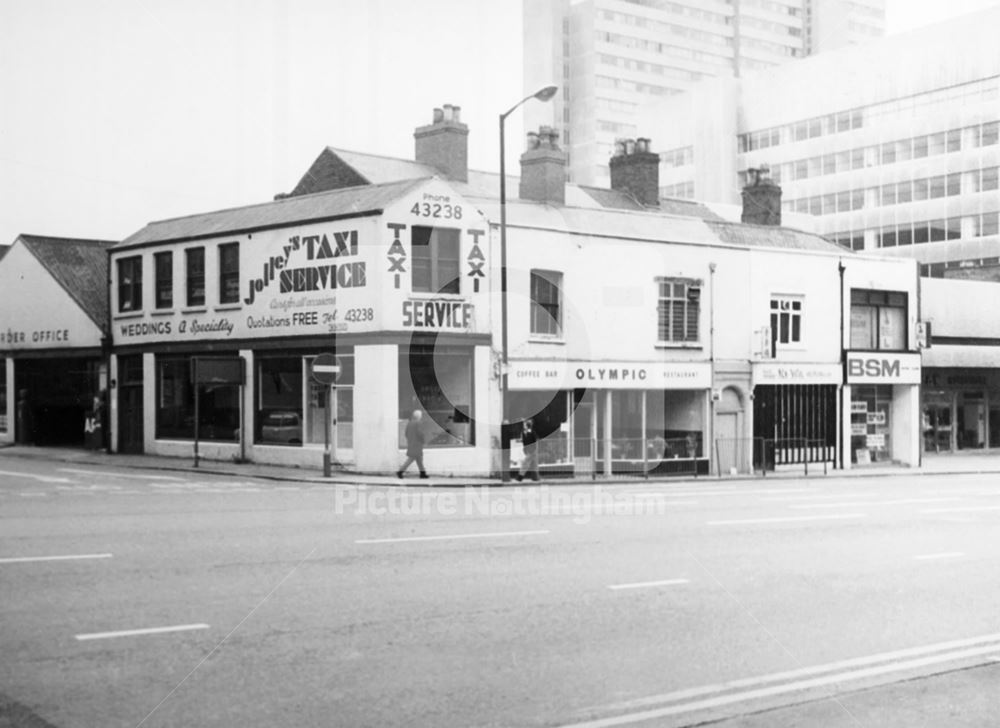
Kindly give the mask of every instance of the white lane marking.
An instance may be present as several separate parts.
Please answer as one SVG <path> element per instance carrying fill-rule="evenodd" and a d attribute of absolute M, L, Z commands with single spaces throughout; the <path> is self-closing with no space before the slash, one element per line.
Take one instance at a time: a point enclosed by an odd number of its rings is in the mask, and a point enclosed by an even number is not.
<path fill-rule="evenodd" d="M 877 493 L 865 493 L 860 492 L 856 493 L 817 493 L 806 495 L 797 495 L 789 497 L 783 497 L 763 498 L 762 501 L 767 502 L 795 502 L 819 499 L 848 498 L 872 498 L 877 496 Z"/>
<path fill-rule="evenodd" d="M 981 636 L 892 651 L 796 669 L 691 688 L 600 706 L 593 706 L 587 710 L 625 710 L 678 701 L 685 699 L 778 682 L 884 663 L 941 652 L 979 646 L 989 643 L 1000 642 L 1000 632 Z M 993 650 L 999 646 L 993 643 Z"/>
<path fill-rule="evenodd" d="M 0 564 L 9 563 L 43 562 L 52 561 L 77 560 L 113 558 L 111 553 L 101 553 L 97 554 L 60 555 L 54 556 L 14 557 L 0 558 Z"/>
<path fill-rule="evenodd" d="M 145 475 L 141 474 L 91 470 L 83 469 L 59 468 L 58 471 L 62 472 L 78 474 L 97 475 L 111 477 L 135 479 L 178 481 L 183 481 L 184 478 L 174 476 L 156 475 Z"/>
<path fill-rule="evenodd" d="M 74 482 L 69 479 L 50 476 L 39 475 L 35 474 L 11 471 L 0 471 L 0 475 L 4 475 L 34 479 L 46 483 L 69 483 Z"/>
<path fill-rule="evenodd" d="M 644 588 L 677 585 L 690 583 L 688 579 L 678 578 L 680 579 L 671 579 L 665 580 L 644 582 L 610 585 L 606 588 L 613 590 L 618 590 Z"/>
<path fill-rule="evenodd" d="M 808 489 L 745 489 L 741 490 L 729 490 L 725 491 L 711 490 L 693 490 L 679 491 L 665 490 L 661 492 L 635 492 L 623 491 L 624 493 L 629 494 L 635 497 L 648 497 L 652 496 L 665 497 L 694 497 L 707 496 L 712 497 L 719 496 L 742 495 L 755 495 L 783 493 L 801 493 L 808 492 Z"/>
<path fill-rule="evenodd" d="M 941 664 L 984 655 L 996 651 L 997 645 L 981 647 L 951 652 L 845 672 L 763 688 L 714 697 L 607 718 L 563 725 L 562 728 L 607 728 L 652 720 L 658 718 L 701 710 L 716 708 L 746 701 L 837 684 L 866 678 Z"/>
<path fill-rule="evenodd" d="M 83 634 L 75 635 L 75 639 L 82 641 L 113 638 L 132 636 L 138 636 L 197 630 L 208 629 L 210 625 L 201 623 L 191 624 L 151 628 L 117 631 Z"/>
<path fill-rule="evenodd" d="M 931 560 L 955 558 L 959 558 L 965 556 L 964 552 L 944 552 L 940 553 L 917 555 L 913 557 L 916 560 Z"/>
<path fill-rule="evenodd" d="M 839 507 L 846 508 L 854 507 L 899 505 L 910 504 L 921 504 L 954 501 L 958 498 L 909 498 L 907 499 L 901 499 L 882 501 L 866 501 L 805 504 L 790 505 L 789 508 L 794 509 L 804 509 L 835 508 Z"/>
<path fill-rule="evenodd" d="M 548 530 L 533 530 L 529 531 L 499 532 L 464 534 L 456 534 L 436 536 L 403 537 L 393 538 L 369 539 L 360 539 L 355 541 L 356 544 L 373 544 L 407 542 L 448 540 L 457 539 L 468 539 L 502 537 L 511 537 L 529 535 L 540 535 L 552 533 Z"/>
<path fill-rule="evenodd" d="M 816 516 L 781 517 L 767 518 L 722 520 L 707 521 L 706 525 L 714 526 L 731 525 L 756 524 L 817 521 L 824 520 L 837 520 L 861 518 L 867 517 L 867 514 L 851 513 L 853 514 L 843 514 Z"/>
<path fill-rule="evenodd" d="M 22 497 L 43 497 L 41 498 L 47 497 L 47 493 L 29 492 L 21 492 L 18 494 Z"/>
<path fill-rule="evenodd" d="M 925 509 L 921 510 L 921 513 L 926 514 L 949 513 L 988 511 L 993 511 L 1000 510 L 1000 505 L 995 506 L 976 506 L 956 507 L 932 509 Z"/>

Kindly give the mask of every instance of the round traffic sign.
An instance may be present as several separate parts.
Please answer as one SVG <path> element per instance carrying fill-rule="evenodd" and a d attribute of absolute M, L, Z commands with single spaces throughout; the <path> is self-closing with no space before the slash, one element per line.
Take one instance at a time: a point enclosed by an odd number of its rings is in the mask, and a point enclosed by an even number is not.
<path fill-rule="evenodd" d="M 340 375 L 341 369 L 339 358 L 332 354 L 326 353 L 318 355 L 313 361 L 312 366 L 312 378 L 319 383 L 327 385 L 335 384 Z"/>

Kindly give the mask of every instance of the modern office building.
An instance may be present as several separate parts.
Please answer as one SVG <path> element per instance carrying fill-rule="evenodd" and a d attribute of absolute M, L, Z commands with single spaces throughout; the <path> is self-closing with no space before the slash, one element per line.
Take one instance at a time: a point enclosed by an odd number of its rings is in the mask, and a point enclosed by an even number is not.
<path fill-rule="evenodd" d="M 769 68 L 817 52 L 882 35 L 884 28 L 884 0 L 679 0 L 524 0 L 524 93 L 555 83 L 561 87 L 561 95 L 550 105 L 525 106 L 525 129 L 552 126 L 558 131 L 568 155 L 569 179 L 582 184 L 608 185 L 608 163 L 616 137 L 637 137 L 644 133 L 637 120 L 645 105 L 683 92 L 702 79 L 716 77 L 740 77 L 751 71 Z M 683 187 L 665 189 L 667 194 L 682 195 L 690 190 Z"/>
<path fill-rule="evenodd" d="M 769 164 L 773 179 L 782 186 L 784 211 L 816 215 L 819 232 L 850 248 L 918 259 L 924 275 L 992 276 L 1000 255 L 998 232 L 1000 141 L 1000 58 L 994 38 L 1000 23 L 1000 6 L 936 25 L 853 48 L 834 51 L 740 78 L 713 79 L 647 113 L 641 125 L 645 133 L 667 140 L 673 151 L 661 155 L 661 189 L 683 188 L 698 200 L 738 203 L 745 170 Z"/>

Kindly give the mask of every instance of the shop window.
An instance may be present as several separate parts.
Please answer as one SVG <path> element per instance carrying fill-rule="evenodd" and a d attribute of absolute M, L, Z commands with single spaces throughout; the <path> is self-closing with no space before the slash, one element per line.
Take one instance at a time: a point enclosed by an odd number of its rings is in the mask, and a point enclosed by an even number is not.
<path fill-rule="evenodd" d="M 219 300 L 221 304 L 234 303 L 239 302 L 239 242 L 223 244 L 219 246 Z"/>
<path fill-rule="evenodd" d="M 794 345 L 801 344 L 802 338 L 802 321 L 803 301 L 801 296 L 772 296 L 770 303 L 770 325 L 775 342 L 780 345 Z"/>
<path fill-rule="evenodd" d="M 460 290 L 460 233 L 457 229 L 421 226 L 412 226 L 412 291 L 417 292 L 444 293 L 458 294 Z"/>
<path fill-rule="evenodd" d="M 901 292 L 851 289 L 851 327 L 850 334 L 851 348 L 861 350 L 905 350 L 907 339 L 906 325 L 907 319 L 907 293 Z"/>
<path fill-rule="evenodd" d="M 303 416 L 303 364 L 301 356 L 260 356 L 256 358 L 257 370 L 255 380 L 256 387 L 255 398 L 256 408 L 254 441 L 259 444 L 276 445 L 301 445 L 304 437 L 305 423 Z"/>
<path fill-rule="evenodd" d="M 669 471 L 670 468 L 656 465 L 662 462 L 704 457 L 704 408 L 705 396 L 703 392 L 688 390 L 666 390 L 641 392 L 612 392 L 612 455 L 617 459 L 642 459 L 642 449 L 645 448 L 647 463 L 651 470 Z M 641 433 L 641 398 L 645 398 L 646 414 L 646 431 Z"/>
<path fill-rule="evenodd" d="M 531 310 L 530 333 L 549 336 L 560 336 L 562 332 L 561 292 L 562 274 L 558 272 L 537 270 L 532 270 L 530 276 L 530 302 Z"/>
<path fill-rule="evenodd" d="M 156 362 L 156 437 L 160 439 L 193 439 L 195 432 L 195 391 L 191 376 L 192 371 L 192 356 L 158 356 Z M 240 386 L 233 384 L 216 385 L 202 383 L 199 398 L 199 440 L 239 442 L 239 402 Z M 212 356 L 236 356 L 236 353 L 216 353 Z"/>
<path fill-rule="evenodd" d="M 401 348 L 399 353 L 398 402 L 398 445 L 405 448 L 405 426 L 413 411 L 420 410 L 424 413 L 422 425 L 427 448 L 471 446 L 475 444 L 473 400 L 473 361 L 471 348 L 448 347 L 413 344 L 408 350 Z"/>
<path fill-rule="evenodd" d="M 171 308 L 173 304 L 173 268 L 172 251 L 156 253 L 154 257 L 155 279 L 155 307 L 158 309 Z"/>
<path fill-rule="evenodd" d="M 683 279 L 659 279 L 657 283 L 659 288 L 658 305 L 658 341 L 664 343 L 674 343 L 697 342 L 699 338 L 699 326 L 701 291 L 701 282 Z"/>
<path fill-rule="evenodd" d="M 118 286 L 118 308 L 120 312 L 128 312 L 142 310 L 142 256 L 134 256 L 117 260 Z"/>
<path fill-rule="evenodd" d="M 193 248 L 185 250 L 186 268 L 186 295 L 187 307 L 203 306 L 205 302 L 205 263 L 204 248 Z"/>
<path fill-rule="evenodd" d="M 852 389 L 851 406 L 851 462 L 860 465 L 891 460 L 891 436 L 892 385 L 877 385 L 875 386 L 857 386 Z"/>

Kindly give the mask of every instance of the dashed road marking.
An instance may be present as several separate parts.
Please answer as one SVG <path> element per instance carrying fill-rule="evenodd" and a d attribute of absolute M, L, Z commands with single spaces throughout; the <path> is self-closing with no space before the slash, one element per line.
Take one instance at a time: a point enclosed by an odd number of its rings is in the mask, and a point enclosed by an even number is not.
<path fill-rule="evenodd" d="M 124 637 L 135 636 L 142 636 L 187 631 L 208 629 L 210 625 L 202 623 L 191 624 L 162 627 L 127 630 L 82 634 L 75 635 L 75 639 L 79 641 L 83 641 Z"/>
<path fill-rule="evenodd" d="M 655 581 L 610 585 L 606 588 L 613 590 L 620 590 L 646 588 L 659 587 L 665 586 L 680 585 L 689 583 L 689 579 L 679 578 L 675 579 L 671 579 Z"/>
<path fill-rule="evenodd" d="M 782 517 L 747 519 L 715 520 L 706 522 L 706 525 L 714 526 L 735 525 L 748 525 L 759 524 L 803 522 L 829 520 L 841 520 L 863 518 L 867 517 L 867 514 L 854 513 L 850 514 L 840 514 L 816 516 Z"/>
<path fill-rule="evenodd" d="M 464 534 L 454 534 L 434 536 L 399 537 L 394 538 L 362 539 L 356 540 L 355 544 L 374 544 L 427 541 L 437 541 L 467 539 L 512 537 L 532 535 L 542 535 L 552 533 L 548 530 L 533 530 L 531 531 L 495 532 Z"/>
<path fill-rule="evenodd" d="M 0 558 L 0 564 L 40 562 L 100 559 L 112 558 L 112 553 L 99 553 L 97 554 L 87 554 L 65 555 L 22 557 L 14 557 Z"/>
<path fill-rule="evenodd" d="M 941 553 L 937 553 L 917 555 L 913 557 L 916 560 L 935 560 L 957 558 L 965 556 L 964 552 L 943 552 Z"/>
<path fill-rule="evenodd" d="M 151 480 L 176 481 L 184 481 L 184 478 L 174 476 L 158 475 L 139 474 L 128 472 L 94 471 L 96 470 L 65 468 L 59 468 L 58 471 L 62 472 L 78 474 L 97 475 L 109 477 Z"/>

